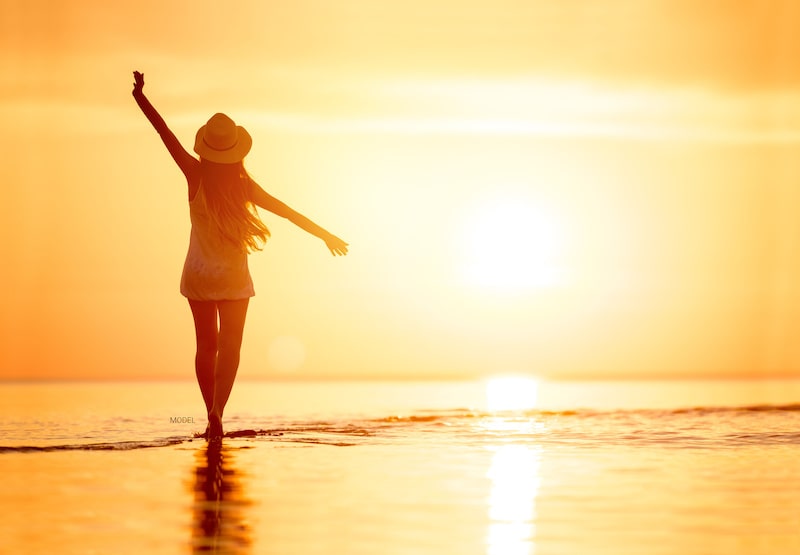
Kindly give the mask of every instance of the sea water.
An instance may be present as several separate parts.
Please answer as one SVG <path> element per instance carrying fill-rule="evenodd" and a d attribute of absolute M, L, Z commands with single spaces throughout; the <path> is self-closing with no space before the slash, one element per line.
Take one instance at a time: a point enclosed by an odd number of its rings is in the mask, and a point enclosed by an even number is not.
<path fill-rule="evenodd" d="M 0 550 L 4 553 L 369 553 L 492 554 L 667 553 L 800 554 L 800 383 L 792 381 L 585 382 L 557 383 L 518 379 L 439 383 L 333 382 L 298 383 L 238 382 L 223 421 L 229 435 L 216 445 L 198 438 L 206 423 L 195 383 L 20 383 L 0 386 L 0 471 L 5 485 L 0 491 Z"/>

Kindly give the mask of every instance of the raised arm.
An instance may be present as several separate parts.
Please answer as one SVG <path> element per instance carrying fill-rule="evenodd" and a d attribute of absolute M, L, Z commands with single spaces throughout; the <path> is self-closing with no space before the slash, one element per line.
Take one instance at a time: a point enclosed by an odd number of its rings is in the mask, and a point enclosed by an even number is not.
<path fill-rule="evenodd" d="M 198 165 L 198 161 L 188 152 L 183 147 L 173 133 L 168 127 L 164 120 L 143 93 L 144 79 L 143 74 L 134 70 L 134 87 L 132 93 L 138 105 L 147 118 L 159 134 L 162 140 L 172 157 L 185 175 L 189 178 L 190 174 L 195 171 Z"/>
<path fill-rule="evenodd" d="M 332 234 L 281 201 L 270 195 L 259 186 L 255 181 L 251 180 L 251 192 L 250 197 L 252 202 L 258 206 L 290 221 L 305 231 L 323 240 L 330 251 L 332 255 L 346 255 L 348 251 L 348 244 L 341 239 Z"/>

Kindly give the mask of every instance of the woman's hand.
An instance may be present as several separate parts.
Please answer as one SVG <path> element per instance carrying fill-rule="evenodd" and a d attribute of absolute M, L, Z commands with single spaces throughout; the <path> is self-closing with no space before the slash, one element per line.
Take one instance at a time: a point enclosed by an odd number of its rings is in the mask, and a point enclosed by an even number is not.
<path fill-rule="evenodd" d="M 144 78 L 143 73 L 136 71 L 133 72 L 135 81 L 134 83 L 133 94 L 138 94 L 142 93 L 142 90 L 144 86 Z"/>
<path fill-rule="evenodd" d="M 330 251 L 333 256 L 340 255 L 346 255 L 348 251 L 348 244 L 341 239 L 331 234 L 326 240 L 326 245 Z"/>

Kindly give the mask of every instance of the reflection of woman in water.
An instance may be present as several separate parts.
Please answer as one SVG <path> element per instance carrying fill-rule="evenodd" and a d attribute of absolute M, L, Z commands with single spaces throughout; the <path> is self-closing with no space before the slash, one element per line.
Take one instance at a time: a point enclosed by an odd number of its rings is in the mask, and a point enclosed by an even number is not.
<path fill-rule="evenodd" d="M 255 205 L 288 219 L 304 230 L 323 240 L 333 255 L 346 255 L 348 248 L 346 243 L 264 191 L 245 171 L 243 161 L 251 146 L 251 136 L 224 114 L 215 114 L 197 132 L 194 148 L 199 160 L 187 152 L 143 93 L 144 79 L 142 72 L 134 72 L 133 97 L 160 136 L 172 157 L 186 177 L 192 227 L 189 247 L 184 266 L 180 289 L 189 302 L 195 323 L 197 348 L 195 362 L 196 374 L 208 414 L 208 438 L 222 437 L 222 416 L 235 379 L 248 303 L 254 292 L 247 262 L 248 253 L 260 249 L 270 234 L 255 210 Z"/>
<path fill-rule="evenodd" d="M 246 510 L 250 504 L 244 493 L 241 474 L 235 469 L 234 453 L 220 442 L 210 442 L 205 450 L 197 450 L 197 459 L 192 486 L 194 497 L 192 536 L 193 553 L 209 553 L 243 554 L 250 552 L 251 536 Z"/>

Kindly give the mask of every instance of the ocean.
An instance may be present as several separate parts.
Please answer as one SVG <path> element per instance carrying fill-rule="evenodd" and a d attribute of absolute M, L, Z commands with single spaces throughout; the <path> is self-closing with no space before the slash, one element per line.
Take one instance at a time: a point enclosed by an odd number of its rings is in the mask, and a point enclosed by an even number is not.
<path fill-rule="evenodd" d="M 460 382 L 237 382 L 226 412 L 224 441 L 210 445 L 198 436 L 206 425 L 199 392 L 194 382 L 68 383 L 7 383 L 0 385 L 0 507 L 0 553 L 459 554 L 515 555 L 566 554 L 800 554 L 800 381 L 780 380 L 633 382 L 552 382 L 517 377 Z"/>

